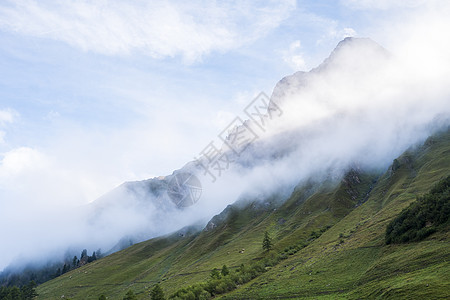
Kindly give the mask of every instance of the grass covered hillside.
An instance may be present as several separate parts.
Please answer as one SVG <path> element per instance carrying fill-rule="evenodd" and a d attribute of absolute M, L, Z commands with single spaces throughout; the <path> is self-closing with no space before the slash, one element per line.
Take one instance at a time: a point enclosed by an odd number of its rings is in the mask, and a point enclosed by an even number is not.
<path fill-rule="evenodd" d="M 38 287 L 39 299 L 97 299 L 103 294 L 109 299 L 122 299 L 130 290 L 140 299 L 151 299 L 151 289 L 159 283 L 167 298 L 203 299 L 213 297 L 225 299 L 272 299 L 276 298 L 333 299 L 400 298 L 446 299 L 450 297 L 450 244 L 448 226 L 441 226 L 421 241 L 386 245 L 386 227 L 405 209 L 432 190 L 439 181 L 450 175 L 450 131 L 428 138 L 423 145 L 400 156 L 384 174 L 369 174 L 356 168 L 348 171 L 342 180 L 319 183 L 303 183 L 294 190 L 290 198 L 281 205 L 276 196 L 264 201 L 242 201 L 228 207 L 219 215 L 213 218 L 203 230 L 187 229 L 169 236 L 157 238 L 135 245 L 65 274 Z M 271 238 L 272 246 L 268 252 L 261 246 L 266 231 Z M 448 193 L 439 200 L 448 204 Z"/>
<path fill-rule="evenodd" d="M 437 231 L 444 231 L 448 230 L 450 215 L 450 176 L 442 180 L 428 193 L 414 202 L 389 224 L 386 231 L 386 243 L 402 243 L 418 241 L 422 240 Z"/>

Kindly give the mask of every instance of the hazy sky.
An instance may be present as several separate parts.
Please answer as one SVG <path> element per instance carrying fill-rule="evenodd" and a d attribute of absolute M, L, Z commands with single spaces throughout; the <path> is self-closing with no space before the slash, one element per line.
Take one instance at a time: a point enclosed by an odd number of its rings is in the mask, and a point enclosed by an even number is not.
<path fill-rule="evenodd" d="M 348 36 L 370 37 L 397 56 L 409 58 L 406 62 L 413 63 L 411 71 L 423 70 L 441 76 L 440 68 L 449 67 L 449 5 L 444 1 L 390 1 L 386 0 L 298 1 L 125 1 L 47 1 L 20 0 L 0 2 L 0 172 L 0 224 L 15 223 L 44 211 L 52 211 L 88 203 L 123 182 L 168 174 L 191 160 L 237 116 L 243 116 L 242 110 L 260 91 L 271 93 L 274 86 L 282 77 L 300 70 L 306 71 L 318 65 L 333 49 L 339 41 Z"/>
<path fill-rule="evenodd" d="M 357 12 L 344 4 L 318 5 L 313 2 L 277 1 L 231 1 L 227 2 L 193 1 L 183 5 L 178 1 L 131 1 L 73 1 L 3 1 L 0 5 L 0 169 L 0 189 L 22 190 L 27 195 L 30 189 L 29 181 L 37 184 L 36 191 L 52 204 L 56 201 L 85 203 L 92 200 L 124 181 L 169 174 L 197 155 L 211 138 L 216 136 L 260 90 L 270 94 L 277 81 L 293 71 L 308 69 L 322 60 L 344 36 L 364 33 L 368 24 L 361 24 Z"/>

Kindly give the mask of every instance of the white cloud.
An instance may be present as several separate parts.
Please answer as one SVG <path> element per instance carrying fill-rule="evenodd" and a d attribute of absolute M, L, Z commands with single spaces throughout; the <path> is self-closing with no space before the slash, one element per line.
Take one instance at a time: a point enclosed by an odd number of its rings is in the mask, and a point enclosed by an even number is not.
<path fill-rule="evenodd" d="M 343 30 L 339 33 L 341 33 L 341 37 L 344 38 L 349 37 L 353 37 L 357 35 L 356 31 L 352 28 L 347 28 L 349 27 L 342 29 Z"/>
<path fill-rule="evenodd" d="M 37 151 L 31 148 L 25 147 L 19 147 L 21 148 L 14 149 L 4 154 L 3 158 L 0 162 L 0 178 L 10 178 L 28 169 L 36 166 L 36 163 L 41 164 L 42 158 L 41 154 Z"/>
<path fill-rule="evenodd" d="M 298 39 L 290 44 L 288 50 L 286 50 L 282 52 L 283 56 L 283 60 L 293 68 L 295 71 L 302 70 L 306 67 L 305 60 L 303 54 L 301 50 L 301 43 Z"/>
<path fill-rule="evenodd" d="M 2 125 L 6 123 L 13 123 L 18 114 L 14 111 L 11 109 L 0 109 L 0 125 Z"/>
<path fill-rule="evenodd" d="M 192 62 L 213 51 L 223 52 L 234 49 L 263 36 L 278 26 L 281 21 L 287 18 L 296 2 L 289 0 L 280 2 L 274 1 L 253 3 L 236 1 L 219 3 L 206 1 L 197 1 L 187 4 L 171 1 L 135 1 L 131 2 L 111 1 L 90 2 L 82 1 L 68 1 L 55 3 L 50 1 L 23 0 L 0 4 L 0 28 L 27 35 L 40 37 L 64 42 L 74 47 L 107 55 L 126 54 L 138 50 L 155 58 L 181 56 L 187 61 Z"/>

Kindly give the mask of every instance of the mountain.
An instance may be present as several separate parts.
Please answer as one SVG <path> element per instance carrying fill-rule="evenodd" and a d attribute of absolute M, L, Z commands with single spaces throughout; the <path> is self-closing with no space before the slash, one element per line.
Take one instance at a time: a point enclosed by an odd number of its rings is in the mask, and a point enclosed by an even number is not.
<path fill-rule="evenodd" d="M 450 258 L 450 244 L 448 228 L 434 234 L 420 242 L 390 245 L 385 245 L 385 232 L 388 223 L 419 196 L 425 194 L 441 179 L 450 175 L 450 129 L 425 140 L 424 144 L 411 148 L 395 159 L 394 163 L 383 173 L 369 173 L 355 167 L 348 170 L 343 177 L 320 182 L 308 181 L 299 183 L 287 201 L 280 205 L 276 195 L 259 201 L 247 199 L 229 206 L 220 214 L 215 217 L 200 231 L 191 228 L 166 236 L 140 243 L 61 276 L 40 286 L 38 290 L 41 299 L 58 299 L 62 297 L 78 299 L 95 299 L 102 293 L 113 299 L 121 299 L 130 288 L 142 299 L 149 299 L 150 290 L 158 281 L 167 295 L 173 294 L 180 289 L 207 280 L 212 269 L 227 265 L 233 274 L 243 264 L 249 266 L 273 256 L 282 258 L 249 281 L 238 285 L 228 293 L 217 294 L 217 298 L 232 299 L 268 299 L 309 298 L 313 299 L 410 298 L 444 299 L 450 296 L 449 264 L 445 262 Z M 274 248 L 268 253 L 263 251 L 261 246 L 265 230 L 269 232 L 273 239 Z"/>
<path fill-rule="evenodd" d="M 336 105 L 325 99 L 324 95 L 310 99 L 305 95 L 324 88 L 322 82 L 325 80 L 331 89 L 342 88 L 355 90 L 358 84 L 385 69 L 390 59 L 389 52 L 368 38 L 347 38 L 340 42 L 332 53 L 322 64 L 308 72 L 298 72 L 281 80 L 274 89 L 272 95 L 268 97 L 262 93 L 255 98 L 245 110 L 248 120 L 234 122 L 219 135 L 220 139 L 217 144 L 205 147 L 196 161 L 189 162 L 181 168 L 168 175 L 146 180 L 125 183 L 99 199 L 92 204 L 88 222 L 96 228 L 114 229 L 119 239 L 135 242 L 171 232 L 179 228 L 195 222 L 206 223 L 209 218 L 244 195 L 252 192 L 254 188 L 243 183 L 245 181 L 254 182 L 255 170 L 271 168 L 270 164 L 291 165 L 293 160 L 303 163 L 295 157 L 300 157 L 306 161 L 316 158 L 304 153 L 316 143 L 339 136 L 344 129 L 342 119 L 348 118 L 352 122 L 360 122 L 359 126 L 365 126 L 362 113 L 352 114 L 344 112 L 345 107 L 341 107 L 338 93 L 333 93 L 331 97 L 338 99 Z M 329 158 L 334 160 L 308 170 L 307 174 L 287 176 L 281 170 L 279 174 L 266 173 L 268 177 L 278 176 L 277 182 L 265 186 L 269 189 L 282 189 L 289 191 L 297 184 L 297 177 L 320 176 L 316 175 L 332 170 L 340 174 L 349 164 L 357 162 L 359 153 L 345 154 L 345 163 L 341 157 Z M 193 175 L 198 181 L 197 186 L 201 189 L 199 199 L 183 198 L 188 191 L 183 191 L 177 195 L 184 200 L 175 199 L 172 189 L 178 176 Z M 428 128 L 421 132 L 416 132 L 415 137 L 403 142 L 394 137 L 389 151 L 400 153 L 410 145 L 425 138 L 432 131 Z M 307 110 L 312 106 L 329 112 L 329 106 L 335 106 L 334 112 L 306 123 L 301 122 L 304 113 L 306 118 L 312 114 Z M 136 225 L 117 226 L 116 217 L 140 219 L 141 227 Z M 367 142 L 362 140 L 361 145 L 349 143 L 347 147 L 366 152 Z M 235 192 L 222 198 L 216 194 L 217 190 L 230 192 L 229 185 L 235 186 Z M 216 151 L 220 151 L 220 158 L 211 163 L 211 156 Z M 203 209 L 197 210 L 191 205 L 200 199 Z M 240 183 L 233 182 L 237 177 L 241 177 Z M 283 202 L 288 196 L 290 192 L 285 192 Z M 110 235 L 107 229 L 102 235 Z M 214 197 L 216 205 L 210 203 Z M 120 243 L 114 249 L 121 249 Z M 264 191 L 269 194 L 274 191 Z"/>
<path fill-rule="evenodd" d="M 285 201 L 300 179 L 338 177 L 352 165 L 368 170 L 379 171 L 384 168 L 397 156 L 410 146 L 421 141 L 449 122 L 448 111 L 441 111 L 442 115 L 425 114 L 428 110 L 417 104 L 423 102 L 422 98 L 416 99 L 408 94 L 404 103 L 397 100 L 402 97 L 395 88 L 392 93 L 390 74 L 394 63 L 389 52 L 368 38 L 347 38 L 340 42 L 327 59 L 316 68 L 308 72 L 298 72 L 284 78 L 276 85 L 270 98 L 263 94 L 258 95 L 244 110 L 248 120 L 237 119 L 219 135 L 215 144 L 206 145 L 196 161 L 190 162 L 172 174 L 142 181 L 127 182 L 93 203 L 88 222 L 93 227 L 90 231 L 99 233 L 93 239 L 101 241 L 103 236 L 110 236 L 107 244 L 94 247 L 120 249 L 132 242 L 137 242 L 171 232 L 194 223 L 204 223 L 227 206 L 244 197 L 266 197 L 277 192 L 281 202 Z M 175 182 L 184 176 L 198 180 L 188 186 L 198 188 L 185 190 Z M 122 220 L 136 220 L 136 222 L 117 222 L 118 217 Z M 220 151 L 215 160 L 211 159 L 215 151 Z M 115 244 L 110 244 L 115 235 Z"/>
<path fill-rule="evenodd" d="M 234 298 L 313 297 L 325 296 L 350 298 L 380 293 L 380 288 L 390 290 L 390 286 L 377 282 L 366 267 L 381 264 L 385 252 L 403 251 L 399 245 L 384 246 L 384 233 L 387 223 L 418 196 L 429 191 L 437 181 L 448 175 L 448 131 L 449 117 L 448 105 L 435 113 L 442 103 L 433 98 L 426 103 L 434 109 L 424 109 L 421 94 L 416 96 L 403 86 L 398 86 L 395 60 L 385 49 L 369 39 L 345 38 L 322 64 L 308 72 L 298 72 L 282 79 L 275 87 L 270 98 L 261 92 L 243 111 L 249 120 L 237 118 L 217 136 L 219 140 L 206 146 L 197 160 L 190 162 L 170 175 L 142 181 L 125 183 L 96 201 L 86 209 L 89 240 L 102 249 L 111 249 L 106 257 L 71 271 L 39 287 L 42 299 L 73 297 L 80 299 L 95 299 L 102 293 L 113 299 L 120 299 L 131 288 L 143 299 L 155 283 L 160 282 L 166 294 L 176 294 L 182 298 L 194 291 Z M 413 245 L 405 261 L 414 264 L 416 246 L 429 242 L 445 256 L 446 233 L 438 232 L 427 240 Z M 228 266 L 236 280 L 215 278 L 217 286 L 206 291 L 205 285 L 212 269 Z M 274 248 L 268 252 L 262 252 L 261 243 L 266 230 L 273 239 Z M 429 139 L 419 147 L 431 133 L 444 132 Z M 384 264 L 380 272 L 390 280 Z M 432 241 L 437 236 L 443 239 L 442 245 Z M 347 274 L 340 279 L 326 279 L 340 274 Z M 432 258 L 431 265 L 442 267 Z M 191 284 L 195 286 L 185 290 L 179 290 Z M 355 287 L 361 288 L 361 295 L 356 292 Z M 145 241 L 128 248 L 132 243 Z M 279 283 L 278 276 L 287 282 Z M 316 270 L 320 276 L 313 278 Z"/>
<path fill-rule="evenodd" d="M 272 101 L 279 104 L 282 103 L 287 95 L 292 94 L 306 88 L 317 76 L 336 76 L 332 73 L 336 73 L 340 76 L 346 75 L 342 73 L 370 73 L 380 69 L 391 59 L 391 55 L 387 50 L 368 38 L 359 38 L 347 37 L 339 43 L 329 56 L 317 67 L 307 72 L 300 71 L 285 77 L 278 82 L 271 97 Z"/>

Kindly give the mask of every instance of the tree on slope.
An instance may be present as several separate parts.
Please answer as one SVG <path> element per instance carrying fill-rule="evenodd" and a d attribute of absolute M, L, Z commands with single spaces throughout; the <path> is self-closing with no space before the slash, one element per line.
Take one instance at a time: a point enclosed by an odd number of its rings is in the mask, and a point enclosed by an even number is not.
<path fill-rule="evenodd" d="M 150 295 L 152 300 L 164 300 L 166 299 L 163 291 L 159 284 L 156 284 L 151 291 Z"/>
<path fill-rule="evenodd" d="M 133 291 L 132 290 L 128 290 L 128 291 L 124 297 L 123 296 L 123 300 L 137 300 L 137 298 Z"/>
<path fill-rule="evenodd" d="M 264 237 L 262 245 L 262 247 L 264 251 L 268 251 L 272 249 L 273 243 L 272 245 L 272 240 L 267 231 L 265 231 Z"/>

